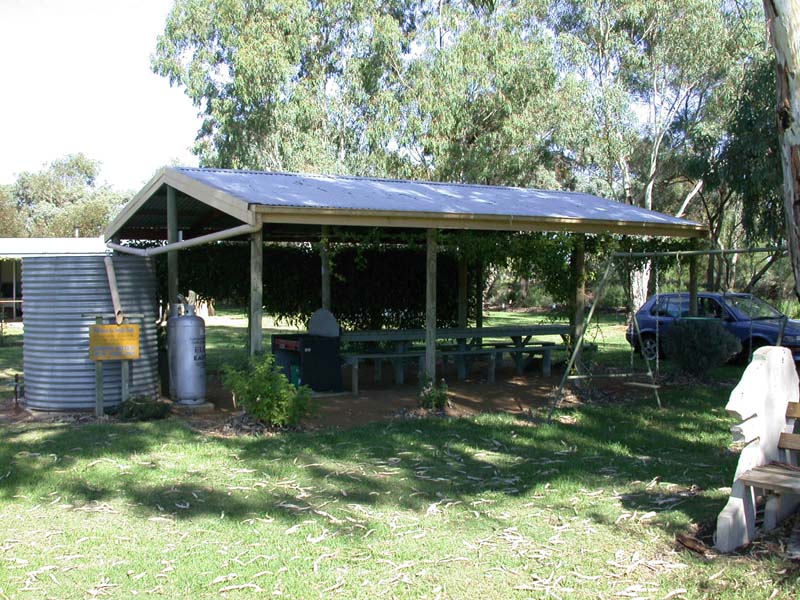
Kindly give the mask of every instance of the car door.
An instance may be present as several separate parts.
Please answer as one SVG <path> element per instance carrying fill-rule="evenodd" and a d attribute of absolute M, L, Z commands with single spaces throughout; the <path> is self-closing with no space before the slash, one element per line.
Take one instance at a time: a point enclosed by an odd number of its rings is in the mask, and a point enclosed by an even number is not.
<path fill-rule="evenodd" d="M 726 311 L 722 305 L 713 297 L 702 297 L 698 297 L 698 309 L 697 313 L 699 317 L 717 319 L 721 321 L 726 313 Z"/>
<path fill-rule="evenodd" d="M 652 318 L 652 322 L 649 329 L 655 334 L 662 338 L 677 319 L 688 315 L 688 299 L 677 296 L 661 296 L 654 305 L 651 314 Z"/>
<path fill-rule="evenodd" d="M 730 333 L 739 339 L 743 345 L 749 342 L 751 336 L 753 324 L 751 320 L 742 321 L 735 316 L 729 307 L 719 300 L 715 298 L 698 298 L 699 306 L 698 314 L 705 317 L 719 319 L 724 328 Z"/>

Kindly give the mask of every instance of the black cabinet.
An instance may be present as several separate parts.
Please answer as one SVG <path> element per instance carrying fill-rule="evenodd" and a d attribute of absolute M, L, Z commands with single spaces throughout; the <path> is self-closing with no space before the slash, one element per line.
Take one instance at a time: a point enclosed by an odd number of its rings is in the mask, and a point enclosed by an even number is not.
<path fill-rule="evenodd" d="M 339 337 L 334 337 L 304 334 L 273 334 L 272 339 L 272 351 L 275 356 L 276 364 L 283 369 L 284 373 L 289 380 L 298 385 L 307 385 L 315 392 L 342 392 L 341 362 L 339 354 Z"/>

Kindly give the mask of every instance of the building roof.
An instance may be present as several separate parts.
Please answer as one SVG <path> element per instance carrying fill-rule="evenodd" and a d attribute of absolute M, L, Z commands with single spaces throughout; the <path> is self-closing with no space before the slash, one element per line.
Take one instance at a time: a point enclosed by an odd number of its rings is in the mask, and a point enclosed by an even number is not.
<path fill-rule="evenodd" d="M 89 238 L 80 238 L 72 237 L 70 238 L 0 238 L 0 258 L 15 258 L 61 255 L 97 255 L 106 254 L 108 250 L 103 237 Z"/>
<path fill-rule="evenodd" d="M 667 215 L 583 193 L 509 187 L 396 180 L 357 177 L 195 168 L 167 168 L 158 174 L 123 210 L 117 219 L 106 229 L 106 237 L 166 237 L 166 185 L 178 191 L 179 228 L 192 231 L 191 237 L 243 223 L 255 225 L 259 222 L 280 224 L 403 227 L 490 230 L 545 230 L 595 233 L 608 232 L 642 235 L 689 237 L 704 235 L 704 228 L 698 224 Z M 147 230 L 160 236 L 142 235 Z"/>

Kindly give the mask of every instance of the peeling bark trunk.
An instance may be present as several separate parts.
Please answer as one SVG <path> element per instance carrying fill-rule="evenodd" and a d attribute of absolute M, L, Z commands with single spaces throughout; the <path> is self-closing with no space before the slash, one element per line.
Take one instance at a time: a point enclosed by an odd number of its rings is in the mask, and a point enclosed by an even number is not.
<path fill-rule="evenodd" d="M 784 196 L 784 206 L 786 222 L 786 239 L 795 279 L 795 294 L 800 300 L 800 6 L 796 0 L 763 0 L 770 41 L 776 54 L 777 98 L 777 123 L 783 170 Z"/>
<path fill-rule="evenodd" d="M 634 310 L 638 310 L 646 301 L 648 297 L 648 289 L 651 273 L 652 262 L 648 259 L 641 268 L 636 268 L 632 270 L 630 279 L 631 289 L 631 295 L 634 307 Z"/>
<path fill-rule="evenodd" d="M 623 181 L 624 199 L 626 204 L 632 204 L 634 203 L 630 168 L 626 159 L 622 156 L 620 156 L 618 164 L 622 172 Z"/>

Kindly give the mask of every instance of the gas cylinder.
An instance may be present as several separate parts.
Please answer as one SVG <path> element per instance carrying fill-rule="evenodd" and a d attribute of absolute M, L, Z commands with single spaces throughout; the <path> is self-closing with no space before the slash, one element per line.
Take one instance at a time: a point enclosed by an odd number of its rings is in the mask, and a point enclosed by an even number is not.
<path fill-rule="evenodd" d="M 185 314 L 179 316 L 176 311 L 171 311 L 167 323 L 167 339 L 170 374 L 170 394 L 173 400 L 179 404 L 202 404 L 205 400 L 206 385 L 205 370 L 205 327 L 203 319 L 196 315 L 193 306 L 187 303 L 185 307 Z"/>

